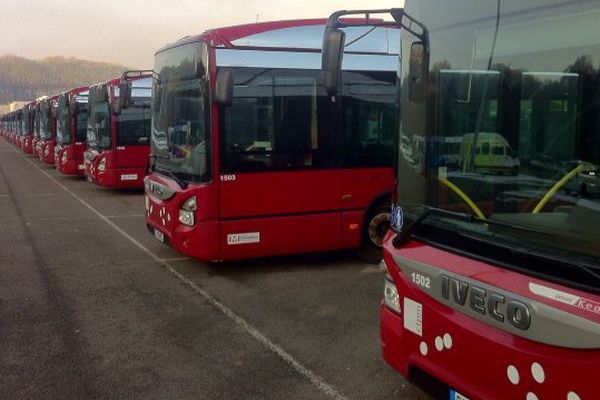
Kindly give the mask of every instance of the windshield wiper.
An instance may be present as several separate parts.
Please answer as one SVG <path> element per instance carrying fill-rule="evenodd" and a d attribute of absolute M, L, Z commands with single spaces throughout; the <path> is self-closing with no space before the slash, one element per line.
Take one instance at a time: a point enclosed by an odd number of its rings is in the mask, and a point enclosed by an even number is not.
<path fill-rule="evenodd" d="M 398 247 L 406 242 L 411 236 L 414 231 L 419 228 L 428 217 L 432 215 L 438 215 L 460 221 L 498 226 L 528 232 L 547 235 L 552 235 L 552 233 L 535 229 L 509 223 L 492 220 L 478 217 L 471 214 L 451 211 L 435 207 L 427 206 L 423 206 L 424 210 L 416 219 L 401 230 L 392 241 L 393 247 Z"/>
<path fill-rule="evenodd" d="M 156 154 L 150 154 L 147 166 L 146 173 L 147 174 L 152 171 L 154 170 L 155 163 L 157 158 L 165 159 L 169 159 L 169 157 L 167 156 Z"/>
<path fill-rule="evenodd" d="M 184 190 L 188 187 L 189 183 L 185 181 L 180 178 L 174 173 L 171 171 L 167 169 L 161 169 L 160 172 L 165 174 L 172 178 L 180 187 L 180 188 Z M 171 158 L 168 156 L 156 154 L 150 154 L 149 158 L 151 161 L 151 170 L 153 171 L 154 170 L 154 166 L 157 158 L 170 160 L 169 159 Z"/>

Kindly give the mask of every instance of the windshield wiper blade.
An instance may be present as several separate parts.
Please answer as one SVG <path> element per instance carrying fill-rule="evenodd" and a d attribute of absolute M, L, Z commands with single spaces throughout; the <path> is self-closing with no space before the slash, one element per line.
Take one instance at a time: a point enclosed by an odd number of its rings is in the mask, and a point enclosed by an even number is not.
<path fill-rule="evenodd" d="M 176 174 L 169 170 L 165 169 L 161 169 L 159 172 L 164 173 L 173 179 L 179 185 L 181 189 L 185 190 L 188 186 L 188 182 L 185 181 L 178 177 Z"/>
<path fill-rule="evenodd" d="M 427 206 L 424 206 L 424 211 L 411 223 L 401 229 L 401 230 L 392 241 L 393 247 L 398 247 L 406 242 L 415 230 L 421 226 L 425 219 L 426 219 L 431 215 L 440 215 L 467 222 L 472 222 L 475 220 L 475 216 L 465 213 L 455 212 L 439 208 Z"/>
<path fill-rule="evenodd" d="M 180 178 L 173 172 L 167 169 L 161 169 L 160 172 L 165 174 L 172 178 L 183 190 L 187 189 L 189 184 L 185 181 Z M 150 166 L 151 171 L 155 171 L 154 170 L 155 163 L 157 158 L 169 160 L 170 158 L 169 156 L 157 154 L 150 154 L 149 158 L 151 161 Z"/>
<path fill-rule="evenodd" d="M 427 218 L 432 215 L 438 215 L 456 220 L 468 222 L 498 226 L 533 233 L 547 235 L 553 235 L 553 233 L 505 222 L 481 218 L 471 214 L 451 211 L 435 207 L 427 206 L 423 206 L 424 210 L 419 216 L 419 217 L 401 230 L 392 241 L 393 247 L 398 247 L 407 241 L 415 230 L 420 227 Z"/>

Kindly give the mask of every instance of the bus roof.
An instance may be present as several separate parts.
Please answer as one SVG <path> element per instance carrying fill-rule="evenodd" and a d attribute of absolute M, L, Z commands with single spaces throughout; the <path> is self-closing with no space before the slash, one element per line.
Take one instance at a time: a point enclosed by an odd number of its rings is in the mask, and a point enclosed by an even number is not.
<path fill-rule="evenodd" d="M 158 50 L 157 54 L 171 48 L 200 41 L 208 43 L 211 47 L 228 49 L 243 48 L 282 50 L 291 49 L 310 51 L 321 51 L 323 34 L 324 29 L 327 23 L 327 19 L 302 19 L 296 20 L 276 21 L 250 24 L 219 28 L 208 30 L 201 34 L 184 37 L 178 41 L 167 45 Z M 393 43 L 386 33 L 388 29 L 398 30 L 397 28 L 383 27 L 374 29 L 371 25 L 345 28 L 347 34 L 348 52 L 388 53 L 397 54 L 399 49 L 399 43 Z M 353 44 L 352 42 L 361 40 L 368 35 L 372 37 L 371 32 L 376 32 L 383 35 L 369 42 L 368 48 L 362 48 L 360 43 Z M 371 19 L 370 24 L 377 23 L 377 19 Z M 359 19 L 349 19 L 356 22 L 362 21 Z M 378 43 L 379 47 L 373 47 L 373 43 Z"/>

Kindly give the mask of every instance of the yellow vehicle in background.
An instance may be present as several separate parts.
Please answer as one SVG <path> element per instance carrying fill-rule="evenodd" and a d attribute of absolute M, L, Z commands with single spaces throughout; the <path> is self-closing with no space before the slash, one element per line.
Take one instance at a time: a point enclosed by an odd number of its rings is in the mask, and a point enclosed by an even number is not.
<path fill-rule="evenodd" d="M 493 173 L 517 175 L 520 167 L 520 161 L 514 154 L 511 147 L 506 139 L 498 133 L 482 132 L 477 134 L 471 133 L 463 135 L 462 142 L 460 146 L 460 162 L 463 172 Z"/>

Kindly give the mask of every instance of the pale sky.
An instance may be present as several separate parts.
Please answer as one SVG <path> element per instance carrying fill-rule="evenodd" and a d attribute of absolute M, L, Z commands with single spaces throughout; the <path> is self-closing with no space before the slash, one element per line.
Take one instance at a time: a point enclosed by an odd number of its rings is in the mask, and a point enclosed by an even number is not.
<path fill-rule="evenodd" d="M 253 22 L 260 21 L 306 18 L 324 18 L 334 11 L 342 9 L 364 9 L 402 7 L 404 0 L 272 0 L 94 0 L 0 0 L 0 54 L 13 54 L 34 59 L 57 55 L 70 56 L 88 60 L 116 62 L 131 67 L 147 68 L 152 67 L 154 53 L 159 48 L 185 36 L 200 33 L 207 29 Z"/>

